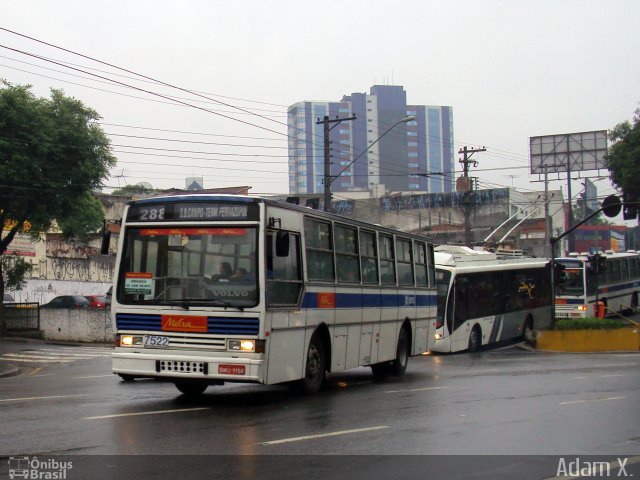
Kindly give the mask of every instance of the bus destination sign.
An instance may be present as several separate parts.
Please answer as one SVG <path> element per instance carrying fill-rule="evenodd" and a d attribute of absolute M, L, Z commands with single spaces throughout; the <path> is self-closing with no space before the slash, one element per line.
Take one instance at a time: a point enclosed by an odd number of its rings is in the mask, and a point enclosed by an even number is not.
<path fill-rule="evenodd" d="M 131 206 L 127 217 L 128 221 L 149 222 L 186 221 L 258 220 L 258 204 L 238 203 L 202 202 L 198 203 L 190 202 L 178 202 L 172 203 L 147 205 Z"/>

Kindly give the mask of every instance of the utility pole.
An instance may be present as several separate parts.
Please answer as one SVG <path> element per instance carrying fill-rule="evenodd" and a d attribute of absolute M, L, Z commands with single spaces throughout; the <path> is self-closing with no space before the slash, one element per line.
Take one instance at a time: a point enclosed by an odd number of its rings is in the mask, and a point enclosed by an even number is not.
<path fill-rule="evenodd" d="M 324 174 L 323 178 L 324 190 L 324 211 L 330 211 L 331 197 L 332 199 L 331 190 L 332 179 L 331 174 L 330 149 L 330 131 L 336 126 L 343 121 L 356 120 L 356 115 L 348 118 L 341 118 L 329 119 L 329 116 L 324 116 L 322 120 L 318 120 L 316 124 L 322 123 L 324 126 Z M 336 123 L 330 128 L 330 123 Z"/>
<path fill-rule="evenodd" d="M 460 149 L 458 153 L 463 155 L 463 158 L 459 162 L 463 167 L 463 178 L 465 178 L 465 189 L 463 199 L 464 227 L 465 246 L 471 246 L 470 217 L 470 194 L 472 189 L 472 185 L 469 179 L 469 167 L 472 162 L 474 167 L 477 166 L 477 161 L 469 159 L 474 153 L 487 151 L 485 147 L 475 149 L 465 146 Z"/>

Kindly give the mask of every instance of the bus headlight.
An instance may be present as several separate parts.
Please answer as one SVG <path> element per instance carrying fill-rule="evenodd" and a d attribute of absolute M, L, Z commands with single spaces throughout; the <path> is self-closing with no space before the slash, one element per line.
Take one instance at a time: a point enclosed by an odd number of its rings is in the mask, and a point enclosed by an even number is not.
<path fill-rule="evenodd" d="M 443 338 L 443 335 L 439 333 L 435 333 L 434 338 L 435 336 L 435 340 L 439 340 Z"/>
<path fill-rule="evenodd" d="M 586 305 L 581 305 L 576 308 L 580 311 L 584 311 L 585 313 L 588 309 L 588 306 Z"/>
<path fill-rule="evenodd" d="M 228 342 L 228 350 L 231 351 L 251 353 L 264 353 L 265 349 L 265 340 L 241 339 L 229 339 Z"/>
<path fill-rule="evenodd" d="M 143 336 L 135 335 L 127 335 L 118 334 L 116 337 L 116 347 L 134 347 L 143 345 Z"/>

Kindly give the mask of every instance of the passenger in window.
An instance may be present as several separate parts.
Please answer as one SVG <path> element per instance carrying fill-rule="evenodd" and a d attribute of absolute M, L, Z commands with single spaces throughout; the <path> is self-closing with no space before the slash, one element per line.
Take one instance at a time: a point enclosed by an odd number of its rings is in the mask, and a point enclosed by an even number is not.
<path fill-rule="evenodd" d="M 212 280 L 217 281 L 221 281 L 228 282 L 230 277 L 232 277 L 233 273 L 230 263 L 225 261 L 220 264 L 219 270 L 219 274 L 215 274 L 212 276 Z"/>
<path fill-rule="evenodd" d="M 231 280 L 239 282 L 246 282 L 251 281 L 251 277 L 249 273 L 246 268 L 240 267 L 239 267 L 237 271 L 230 277 Z"/>

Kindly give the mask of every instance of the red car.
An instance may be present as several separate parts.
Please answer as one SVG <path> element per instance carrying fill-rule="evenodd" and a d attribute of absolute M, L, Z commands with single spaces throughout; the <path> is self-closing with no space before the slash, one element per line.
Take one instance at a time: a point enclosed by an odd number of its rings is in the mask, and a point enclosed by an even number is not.
<path fill-rule="evenodd" d="M 90 308 L 95 309 L 102 309 L 106 308 L 106 297 L 103 295 L 86 295 L 85 297 L 89 302 L 89 304 Z"/>

